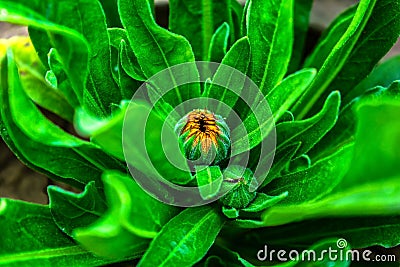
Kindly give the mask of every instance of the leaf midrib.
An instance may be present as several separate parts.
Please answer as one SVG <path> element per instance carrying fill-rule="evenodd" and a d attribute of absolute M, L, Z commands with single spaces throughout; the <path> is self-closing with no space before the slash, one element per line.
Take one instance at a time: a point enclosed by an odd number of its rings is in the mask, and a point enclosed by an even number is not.
<path fill-rule="evenodd" d="M 76 244 L 72 246 L 60 247 L 56 248 L 41 250 L 37 250 L 30 252 L 25 252 L 19 253 L 9 254 L 5 256 L 0 256 L 0 264 L 12 263 L 17 262 L 35 260 L 42 259 L 59 257 L 76 255 L 89 253 Z"/>
<path fill-rule="evenodd" d="M 168 255 L 163 262 L 161 262 L 159 266 L 165 266 L 170 259 L 175 255 L 176 250 L 178 250 L 182 244 L 183 243 L 190 237 L 188 236 L 192 236 L 192 233 L 197 231 L 203 224 L 207 219 L 209 219 L 214 211 L 213 209 L 209 209 L 211 210 L 205 214 L 203 218 L 197 223 L 196 223 L 194 227 L 190 229 L 190 230 L 179 242 L 174 248 Z"/>

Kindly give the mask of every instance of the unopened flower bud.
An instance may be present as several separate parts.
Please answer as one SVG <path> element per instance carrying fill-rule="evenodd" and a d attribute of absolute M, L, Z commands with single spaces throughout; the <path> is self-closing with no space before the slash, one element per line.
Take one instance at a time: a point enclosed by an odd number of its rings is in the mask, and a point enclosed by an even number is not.
<path fill-rule="evenodd" d="M 179 120 L 175 128 L 176 133 L 179 135 L 180 144 L 187 159 L 192 160 L 198 160 L 203 164 L 210 164 L 212 163 L 217 164 L 227 157 L 230 145 L 230 130 L 222 117 L 214 114 L 205 109 L 197 109 L 189 113 Z"/>
<path fill-rule="evenodd" d="M 254 199 L 256 195 L 256 191 L 250 192 L 250 184 L 256 182 L 256 181 L 252 172 L 250 169 L 239 166 L 230 166 L 224 173 L 224 178 L 223 187 L 231 187 L 228 193 L 223 196 L 220 200 L 225 206 L 232 207 L 238 209 L 244 208 Z"/>

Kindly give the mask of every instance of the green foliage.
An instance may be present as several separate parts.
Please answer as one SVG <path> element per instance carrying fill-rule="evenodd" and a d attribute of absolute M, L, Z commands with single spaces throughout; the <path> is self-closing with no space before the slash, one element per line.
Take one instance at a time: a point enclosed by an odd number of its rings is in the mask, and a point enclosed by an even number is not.
<path fill-rule="evenodd" d="M 0 225 L 4 231 L 0 243 L 0 266 L 95 266 L 124 261 L 142 266 L 255 266 L 263 264 L 255 255 L 266 245 L 274 249 L 313 249 L 318 254 L 329 248 L 335 248 L 338 238 L 345 238 L 349 244 L 343 251 L 376 245 L 392 247 L 400 244 L 399 196 L 400 126 L 398 121 L 400 106 L 400 56 L 378 63 L 400 35 L 400 4 L 398 0 L 362 0 L 339 15 L 322 34 L 317 44 L 308 56 L 304 52 L 312 0 L 248 0 L 243 8 L 236 0 L 170 0 L 169 30 L 157 25 L 153 0 L 117 0 L 110 1 L 0 0 L 0 21 L 27 25 L 32 46 L 25 37 L 0 41 L 0 136 L 23 163 L 50 178 L 74 187 L 76 194 L 54 185 L 48 187 L 49 205 L 38 205 L 4 198 L 0 199 Z M 180 144 L 191 137 L 188 150 L 202 151 L 225 144 L 222 154 L 206 163 L 187 160 Z M 197 192 L 200 204 L 174 207 L 175 192 L 191 190 Z M 283 262 L 275 258 L 267 266 L 314 266 L 317 262 L 295 259 Z M 331 259 L 325 255 L 318 262 L 318 266 L 349 266 L 349 260 Z M 48 111 L 74 125 L 76 132 L 62 128 L 49 118 Z M 211 109 L 210 117 L 192 119 L 183 116 L 194 109 Z M 162 189 L 171 183 L 175 191 L 158 196 L 149 187 Z M 177 122 L 181 128 L 189 125 L 182 140 L 178 139 Z M 196 65 L 195 60 L 222 63 L 221 65 Z M 189 202 L 197 196 L 186 194 L 184 199 Z M 258 87 L 255 92 L 250 90 L 252 81 Z M 163 70 L 162 78 L 150 79 Z M 177 72 L 173 70 L 181 64 L 187 64 Z M 185 103 L 196 103 L 188 111 Z M 166 94 L 164 85 L 173 85 Z M 161 198 L 171 200 L 170 204 L 162 203 Z"/>

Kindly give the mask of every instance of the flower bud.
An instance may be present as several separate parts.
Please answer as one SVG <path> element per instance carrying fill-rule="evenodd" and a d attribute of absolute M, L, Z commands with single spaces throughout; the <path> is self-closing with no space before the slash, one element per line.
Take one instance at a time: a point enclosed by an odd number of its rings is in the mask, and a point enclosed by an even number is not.
<path fill-rule="evenodd" d="M 189 113 L 179 120 L 175 128 L 175 132 L 179 135 L 180 145 L 187 159 L 192 160 L 199 160 L 201 164 L 210 164 L 212 163 L 217 164 L 227 157 L 230 145 L 230 130 L 222 117 L 214 114 L 205 109 L 202 110 L 198 109 Z"/>
<path fill-rule="evenodd" d="M 223 197 L 219 199 L 221 203 L 228 207 L 232 207 L 238 209 L 244 208 L 254 199 L 256 195 L 256 191 L 252 192 L 249 191 L 251 182 L 255 182 L 254 175 L 250 169 L 239 166 L 230 166 L 224 173 L 223 187 L 231 187 L 228 193 L 226 193 Z"/>

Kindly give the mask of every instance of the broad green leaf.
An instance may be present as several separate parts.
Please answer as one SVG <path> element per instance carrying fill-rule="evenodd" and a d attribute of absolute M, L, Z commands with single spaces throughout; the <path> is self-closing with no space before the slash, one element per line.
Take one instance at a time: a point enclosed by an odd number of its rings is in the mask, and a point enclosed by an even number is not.
<path fill-rule="evenodd" d="M 354 16 L 357 9 L 357 4 L 347 9 L 335 18 L 329 26 L 323 32 L 316 46 L 311 53 L 305 60 L 304 67 L 312 67 L 320 69 L 329 56 L 335 46 L 339 41 L 342 36 L 348 28 Z"/>
<path fill-rule="evenodd" d="M 144 74 L 140 67 L 136 57 L 135 56 L 132 52 L 133 51 L 128 51 L 131 49 L 124 39 L 122 39 L 120 43 L 119 52 L 120 50 L 120 62 L 123 69 L 129 76 L 138 81 L 145 81 L 146 79 Z"/>
<path fill-rule="evenodd" d="M 191 266 L 203 258 L 215 240 L 224 223 L 223 217 L 211 206 L 201 206 L 203 207 L 188 208 L 169 221 L 151 243 L 150 246 L 137 266 Z"/>
<path fill-rule="evenodd" d="M 330 195 L 317 201 L 301 203 L 296 205 L 276 206 L 266 211 L 263 215 L 263 220 L 267 226 L 274 226 L 310 219 L 329 217 L 373 216 L 397 215 L 400 210 L 398 203 L 400 202 L 400 195 L 399 176 L 382 181 L 365 183 L 360 185 L 355 183 L 351 188 Z"/>
<path fill-rule="evenodd" d="M 203 199 L 207 199 L 211 198 L 215 196 L 219 193 L 222 183 L 223 179 L 223 176 L 219 166 L 195 166 L 197 184 L 199 188 L 200 194 L 201 195 Z"/>
<path fill-rule="evenodd" d="M 215 32 L 212 37 L 210 43 L 207 60 L 213 62 L 219 62 L 223 59 L 226 54 L 228 46 L 230 29 L 228 23 L 224 22 Z"/>
<path fill-rule="evenodd" d="M 205 97 L 215 99 L 224 104 L 233 108 L 240 95 L 245 83 L 245 76 L 247 73 L 250 61 L 250 49 L 249 42 L 247 37 L 243 37 L 234 44 L 222 60 L 221 64 L 214 75 L 210 85 L 206 88 Z M 225 106 L 220 103 L 215 109 L 215 114 L 228 114 L 224 110 Z M 237 71 L 242 72 L 238 75 Z"/>
<path fill-rule="evenodd" d="M 389 87 L 393 81 L 400 80 L 400 71 L 393 71 L 400 68 L 400 55 L 391 58 L 378 65 L 372 72 L 353 89 L 349 93 L 344 96 L 344 103 L 349 103 L 355 98 L 361 95 L 366 92 L 370 89 L 376 87 L 376 86 Z"/>
<path fill-rule="evenodd" d="M 272 125 L 272 120 L 276 121 L 288 110 L 291 105 L 296 102 L 312 81 L 315 76 L 315 69 L 303 69 L 287 77 L 281 82 L 266 96 L 265 100 L 260 103 L 254 108 L 257 115 L 258 114 L 262 114 L 262 116 L 257 117 L 253 114 L 249 114 L 243 123 L 248 133 L 234 142 L 233 146 L 236 150 L 232 150 L 232 156 L 243 152 L 256 146 L 270 133 Z M 259 99 L 255 99 L 253 103 L 258 103 Z M 234 136 L 235 133 L 231 134 Z"/>
<path fill-rule="evenodd" d="M 313 164 L 310 168 L 283 176 L 275 179 L 263 189 L 268 195 L 277 195 L 287 191 L 289 195 L 279 204 L 275 207 L 281 208 L 281 204 L 296 204 L 321 198 L 331 192 L 341 181 L 349 169 L 352 155 L 352 146 L 346 146 L 328 157 Z"/>
<path fill-rule="evenodd" d="M 238 217 L 239 217 L 239 210 L 236 210 L 238 209 L 232 207 L 222 206 L 222 212 L 226 217 L 230 219 L 234 219 Z"/>
<path fill-rule="evenodd" d="M 293 105 L 312 82 L 315 77 L 316 73 L 316 69 L 303 69 L 288 76 L 267 94 L 266 98 L 276 121 L 280 119 L 283 114 Z"/>
<path fill-rule="evenodd" d="M 157 89 L 165 89 L 165 86 L 175 86 L 176 88 L 164 96 L 170 103 L 173 107 L 191 98 L 200 96 L 200 89 L 199 84 L 183 85 L 178 88 L 176 86 L 178 78 L 182 79 L 195 81 L 198 76 L 198 72 L 194 62 L 194 56 L 190 44 L 184 37 L 170 32 L 157 25 L 151 13 L 150 6 L 147 0 L 119 0 L 119 9 L 122 22 L 126 30 L 130 44 L 146 77 L 149 78 L 161 71 L 168 69 L 163 77 L 155 81 Z M 175 73 L 169 68 L 180 63 L 191 63 L 183 70 L 181 69 L 179 74 Z"/>
<path fill-rule="evenodd" d="M 376 2 L 376 0 L 361 0 L 350 24 L 347 29 L 332 49 L 318 72 L 316 77 L 308 89 L 293 108 L 293 112 L 298 119 L 304 118 L 318 100 L 327 90 L 331 83 L 342 69 L 346 62 L 349 58 L 359 39 L 371 15 Z"/>
<path fill-rule="evenodd" d="M 396 81 L 391 85 L 386 88 L 378 86 L 372 89 L 366 90 L 364 94 L 358 97 L 344 107 L 342 109 L 339 115 L 338 121 L 332 129 L 310 152 L 310 156 L 314 159 L 318 159 L 328 155 L 334 151 L 339 147 L 354 142 L 356 132 L 357 118 L 355 107 L 361 102 L 370 99 L 374 99 L 381 100 L 387 98 L 396 99 L 400 99 L 400 82 Z"/>
<path fill-rule="evenodd" d="M 11 3 L 8 1 L 0 1 L 0 8 L 6 11 L 2 13 L 0 17 L 0 21 L 4 21 L 12 23 L 16 23 L 28 25 L 47 32 L 51 38 L 44 38 L 42 34 L 36 38 L 31 38 L 36 50 L 44 55 L 48 53 L 50 48 L 53 47 L 60 51 L 60 56 L 63 60 L 63 64 L 66 72 L 71 82 L 72 87 L 79 101 L 82 101 L 84 87 L 88 73 L 87 67 L 89 58 L 89 45 L 78 32 L 61 25 L 46 18 L 43 14 L 45 14 L 46 7 L 45 5 L 41 6 L 39 1 L 30 1 L 29 4 L 24 1 L 19 1 Z M 41 38 L 48 44 L 48 48 L 43 51 L 39 49 L 37 45 L 35 45 L 35 41 Z M 47 60 L 43 60 L 41 56 L 42 62 L 47 62 Z M 44 59 L 48 59 L 46 55 Z M 78 58 L 81 60 L 76 60 Z"/>
<path fill-rule="evenodd" d="M 131 48 L 127 35 L 126 30 L 118 28 L 109 28 L 108 31 L 110 38 L 110 45 L 117 49 L 118 49 L 119 53 L 120 61 L 123 68 L 128 75 L 134 79 L 138 81 L 145 81 L 146 77 L 141 69 L 136 57 Z M 121 50 L 121 45 L 123 47 Z"/>
<path fill-rule="evenodd" d="M 149 243 L 149 240 L 138 236 L 134 234 L 122 226 L 118 221 L 118 214 L 107 213 L 93 224 L 88 227 L 74 230 L 74 238 L 82 246 L 101 258 L 112 259 L 116 261 L 122 261 L 125 257 L 138 258 L 144 253 Z"/>
<path fill-rule="evenodd" d="M 10 109 L 10 112 L 17 126 L 33 141 L 48 146 L 64 148 L 73 152 L 86 158 L 87 163 L 91 163 L 99 169 L 113 168 L 117 168 L 121 167 L 121 163 L 106 156 L 99 148 L 72 135 L 67 133 L 48 120 L 32 102 L 28 98 L 22 88 L 22 85 L 16 68 L 11 54 L 9 54 L 8 78 L 9 84 L 8 89 Z M 23 105 L 24 110 L 20 110 Z"/>
<path fill-rule="evenodd" d="M 180 210 L 176 207 L 167 205 L 155 199 L 146 192 L 134 181 L 132 177 L 116 172 L 108 171 L 103 176 L 103 181 L 105 185 L 105 191 L 108 203 L 111 211 L 118 211 L 120 223 L 128 230 L 137 235 L 146 238 L 153 238 L 171 218 L 175 216 Z"/>
<path fill-rule="evenodd" d="M 396 216 L 381 216 L 347 217 L 324 218 L 320 219 L 310 220 L 284 225 L 277 227 L 267 227 L 262 229 L 262 231 L 255 231 L 247 235 L 247 240 L 251 240 L 251 244 L 244 243 L 243 245 L 254 246 L 256 243 L 261 245 L 265 244 L 265 240 L 269 240 L 268 244 L 273 245 L 285 245 L 295 243 L 301 245 L 309 245 L 321 239 L 326 238 L 340 237 L 345 239 L 353 248 L 363 248 L 375 245 L 387 247 L 393 247 L 400 244 L 398 233 L 400 229 L 400 218 L 397 214 Z"/>
<path fill-rule="evenodd" d="M 345 98 L 363 78 L 367 76 L 382 57 L 387 53 L 397 40 L 400 35 L 400 3 L 396 0 L 382 0 L 377 2 L 371 15 L 371 19 L 367 23 L 358 40 L 347 60 L 335 78 L 330 84 L 326 91 L 320 96 L 323 98 L 332 90 L 339 90 Z M 347 104 L 347 101 L 342 104 Z"/>
<path fill-rule="evenodd" d="M 85 90 L 83 92 L 83 106 L 98 116 L 105 116 L 111 114 L 111 104 L 118 104 L 121 100 L 121 96 L 118 88 L 112 77 L 111 64 L 111 55 L 108 35 L 104 12 L 99 1 L 93 0 L 86 0 L 78 2 L 74 1 L 69 1 L 62 6 L 58 6 L 58 10 L 62 10 L 67 13 L 59 14 L 59 16 L 66 16 L 71 17 L 71 13 L 75 14 L 75 20 L 68 21 L 67 26 L 76 30 L 82 34 L 88 42 L 90 51 L 89 58 L 89 75 Z M 80 16 L 84 16 L 83 20 Z"/>
<path fill-rule="evenodd" d="M 260 187 L 260 189 L 267 185 L 274 179 L 280 176 L 281 172 L 282 171 L 286 168 L 287 168 L 290 162 L 293 158 L 295 156 L 296 152 L 300 147 L 301 146 L 301 142 L 297 143 L 291 144 L 279 149 L 274 156 L 274 160 L 273 164 L 270 169 L 267 176 L 262 183 Z M 262 164 L 264 160 L 268 160 L 267 156 L 266 158 L 262 159 L 260 159 L 260 163 Z"/>
<path fill-rule="evenodd" d="M 103 180 L 106 197 L 109 210 L 97 221 L 89 227 L 74 230 L 74 237 L 85 247 L 98 255 L 111 258 L 118 258 L 125 257 L 129 255 L 137 255 L 142 254 L 147 247 L 149 242 L 149 238 L 153 238 L 171 218 L 179 212 L 177 208 L 160 202 L 141 189 L 131 177 L 114 171 L 109 171 L 103 174 Z"/>
<path fill-rule="evenodd" d="M 101 193 L 99 191 L 95 186 L 95 182 L 89 182 L 86 186 L 84 191 L 78 194 L 70 192 L 56 186 L 52 186 L 48 187 L 49 203 L 49 207 L 54 220 L 57 225 L 62 231 L 72 237 L 72 231 L 77 228 L 87 226 L 97 220 L 105 211 L 107 207 Z"/>
<path fill-rule="evenodd" d="M 211 0 L 195 1 L 187 0 L 171 0 L 170 2 L 169 29 L 173 32 L 181 35 L 187 38 L 191 45 L 196 59 L 198 61 L 207 59 L 211 40 L 214 33 L 224 22 L 228 24 L 231 32 L 231 38 L 234 37 L 234 30 L 230 8 L 229 8 L 231 0 L 215 1 Z"/>
<path fill-rule="evenodd" d="M 1 115 L 5 130 L 2 131 L 2 136 L 6 136 L 9 144 L 17 155 L 26 163 L 45 173 L 56 179 L 80 188 L 90 181 L 97 180 L 101 186 L 100 176 L 102 169 L 123 167 L 118 162 L 104 154 L 101 150 L 91 144 L 81 140 L 66 133 L 46 119 L 43 115 L 26 96 L 21 87 L 17 69 L 13 60 L 12 53 L 8 53 L 8 59 L 3 61 L 1 69 L 1 82 L 2 90 L 0 91 L 1 97 Z M 24 110 L 21 110 L 20 106 L 24 106 Z"/>
<path fill-rule="evenodd" d="M 80 104 L 78 98 L 76 94 L 72 89 L 71 91 L 71 83 L 66 72 L 65 72 L 63 64 L 61 63 L 61 59 L 56 49 L 55 48 L 51 48 L 47 56 L 48 56 L 47 61 L 50 68 L 57 80 L 57 89 L 60 90 L 65 97 L 68 101 L 71 106 L 75 108 L 79 106 L 80 106 Z"/>
<path fill-rule="evenodd" d="M 251 78 L 259 87 L 262 93 L 266 94 L 272 90 L 283 78 L 287 71 L 292 51 L 293 39 L 293 12 L 294 0 L 275 0 L 271 1 L 257 0 L 251 0 L 247 16 L 248 18 L 247 34 L 249 39 L 252 53 L 251 56 L 252 67 L 251 72 Z"/>
<path fill-rule="evenodd" d="M 264 210 L 274 205 L 282 200 L 288 196 L 288 192 L 285 192 L 277 196 L 270 196 L 263 193 L 257 193 L 257 195 L 255 199 L 245 208 L 240 211 L 247 212 L 259 212 Z"/>
<path fill-rule="evenodd" d="M 301 146 L 296 153 L 296 157 L 306 153 L 316 144 L 320 141 L 325 134 L 334 126 L 337 120 L 340 104 L 340 94 L 336 91 L 331 94 L 327 99 L 321 111 L 313 117 L 302 121 L 284 122 L 276 126 L 277 142 L 277 149 L 288 144 L 301 142 Z"/>
<path fill-rule="evenodd" d="M 309 22 L 310 14 L 313 2 L 313 0 L 294 0 L 293 25 L 294 23 L 294 40 L 292 54 L 288 68 L 288 73 L 292 73 L 299 69 L 299 67 L 303 59 L 304 49 L 306 39 L 309 26 Z"/>
<path fill-rule="evenodd" d="M 130 60 L 124 59 L 125 55 L 127 55 L 127 46 L 124 40 L 121 40 L 119 48 L 118 63 L 118 82 L 121 91 L 121 95 L 123 99 L 131 99 L 138 88 L 142 85 L 142 81 L 136 80 L 144 76 L 137 62 L 133 62 Z M 134 76 L 134 78 L 131 77 Z M 124 67 L 125 64 L 125 69 Z"/>
<path fill-rule="evenodd" d="M 106 152 L 122 160 L 125 160 L 128 164 L 145 174 L 153 177 L 163 177 L 180 184 L 185 184 L 193 179 L 192 175 L 188 171 L 187 163 L 177 144 L 177 138 L 173 130 L 168 125 L 163 130 L 163 120 L 151 109 L 147 103 L 141 102 L 129 103 L 125 101 L 115 113 L 109 118 L 105 120 L 100 120 L 89 116 L 84 111 L 78 112 L 76 123 L 76 127 L 81 131 L 91 136 L 91 141 L 97 144 Z M 172 155 L 183 169 L 179 169 L 170 162 L 171 158 L 167 158 L 165 151 L 169 151 L 168 155 Z M 162 132 L 168 142 L 162 142 L 161 136 Z M 129 127 L 130 124 L 135 127 Z"/>
<path fill-rule="evenodd" d="M 33 204 L 4 198 L 0 200 L 0 226 L 2 229 L 2 239 L 0 243 L 0 266 L 85 266 L 98 266 L 114 262 L 112 261 L 103 259 L 95 256 L 75 243 L 57 227 L 52 218 L 48 206 Z"/>
<path fill-rule="evenodd" d="M 252 229 L 263 228 L 266 226 L 265 222 L 261 221 L 259 220 L 261 219 L 236 219 L 236 220 L 232 222 L 232 226 L 235 227 L 247 229 Z"/>
<path fill-rule="evenodd" d="M 350 186 L 371 181 L 381 181 L 382 183 L 391 177 L 400 176 L 400 171 L 398 163 L 400 160 L 399 147 L 400 149 L 400 123 L 398 119 L 400 112 L 400 101 L 398 95 L 396 100 L 385 98 L 372 98 L 361 101 L 356 108 L 356 112 L 358 119 L 355 137 L 354 156 L 352 163 L 352 168 L 350 169 L 341 186 L 342 187 Z M 399 84 L 397 81 L 397 87 L 399 90 Z"/>
<path fill-rule="evenodd" d="M 0 39 L 0 58 L 2 55 L 6 56 L 6 50 L 10 46 L 15 56 L 15 60 L 17 64 L 24 90 L 30 98 L 37 104 L 71 122 L 73 115 L 73 110 L 60 91 L 49 85 L 43 77 L 45 72 L 45 70 L 33 47 L 29 37 L 16 36 L 9 39 Z M 57 102 L 57 106 L 53 104 Z"/>
<path fill-rule="evenodd" d="M 254 267 L 254 265 L 253 265 L 241 257 L 240 254 L 227 248 L 220 245 L 213 245 L 209 251 L 206 256 L 197 266 L 211 267 L 220 266 L 244 267 Z"/>
<path fill-rule="evenodd" d="M 28 4 L 21 0 L 11 4 L 7 1 L 0 1 L 0 7 L 4 7 L 7 11 L 2 13 L 0 20 L 33 26 L 42 31 L 36 33 L 36 37 L 32 39 L 36 48 L 41 45 L 34 42 L 41 40 L 47 45 L 56 48 L 62 60 L 65 71 L 78 98 L 85 107 L 96 115 L 103 116 L 110 113 L 110 104 L 120 102 L 120 96 L 111 74 L 110 53 L 109 40 L 103 11 L 99 2 L 94 0 L 57 2 L 52 0 L 45 3 L 38 1 L 32 1 Z M 86 17 L 83 21 L 81 13 Z M 41 52 L 48 53 L 49 50 Z"/>

